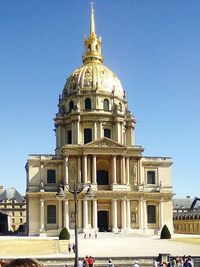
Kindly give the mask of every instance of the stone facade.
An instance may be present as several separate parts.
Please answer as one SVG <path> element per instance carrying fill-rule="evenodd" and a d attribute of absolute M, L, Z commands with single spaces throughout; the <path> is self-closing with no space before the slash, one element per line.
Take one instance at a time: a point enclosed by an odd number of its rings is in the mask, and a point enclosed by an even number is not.
<path fill-rule="evenodd" d="M 191 209 L 192 204 L 194 200 L 194 198 L 190 198 L 189 196 L 186 198 L 173 199 L 173 217 L 174 231 L 175 233 L 186 234 L 200 234 L 200 201 L 197 201 L 194 207 Z"/>
<path fill-rule="evenodd" d="M 20 228 L 21 232 L 25 232 L 26 230 L 26 202 L 23 196 L 20 195 L 16 189 L 12 187 L 4 190 L 2 186 L 0 188 L 0 210 L 5 214 L 7 214 L 7 224 L 8 222 L 7 230 L 13 232 L 14 232 L 18 231 L 19 227 L 23 226 L 23 230 L 21 229 Z"/>
<path fill-rule="evenodd" d="M 74 205 L 73 194 L 69 193 L 68 189 L 75 184 L 90 184 L 95 194 L 95 199 L 88 201 L 85 197 L 85 190 L 78 195 L 78 230 L 86 232 L 98 231 L 157 233 L 165 223 L 173 232 L 172 213 L 172 201 L 171 158 L 165 157 L 143 157 L 143 148 L 135 143 L 134 137 L 136 120 L 129 110 L 124 90 L 117 76 L 103 64 L 103 58 L 101 52 L 101 38 L 97 36 L 95 31 L 94 12 L 93 7 L 91 11 L 90 36 L 84 40 L 85 50 L 83 57 L 83 65 L 74 71 L 67 80 L 62 93 L 59 97 L 58 112 L 55 118 L 56 147 L 54 155 L 29 155 L 27 166 L 27 185 L 28 223 L 29 235 L 42 235 L 57 236 L 64 225 L 69 229 L 74 229 Z M 60 184 L 65 188 L 66 198 L 62 203 L 56 199 L 56 192 Z"/>

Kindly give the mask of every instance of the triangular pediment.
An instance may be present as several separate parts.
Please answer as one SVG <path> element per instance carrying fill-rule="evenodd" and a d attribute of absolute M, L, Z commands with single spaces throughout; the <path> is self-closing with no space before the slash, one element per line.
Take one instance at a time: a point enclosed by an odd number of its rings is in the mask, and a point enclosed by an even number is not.
<path fill-rule="evenodd" d="M 95 141 L 89 143 L 84 146 L 89 147 L 114 147 L 118 148 L 116 147 L 120 148 L 124 147 L 124 146 L 108 138 L 104 137 L 102 139 Z"/>

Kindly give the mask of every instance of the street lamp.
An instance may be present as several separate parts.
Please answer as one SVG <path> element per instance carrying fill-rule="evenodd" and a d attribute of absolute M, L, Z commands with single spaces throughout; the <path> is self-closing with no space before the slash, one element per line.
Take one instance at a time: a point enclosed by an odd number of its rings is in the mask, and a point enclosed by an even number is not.
<path fill-rule="evenodd" d="M 94 193 L 91 187 L 91 185 L 85 185 L 80 183 L 78 184 L 77 185 L 76 180 L 71 188 L 66 187 L 69 192 L 73 194 L 74 198 L 75 210 L 75 247 L 75 254 L 74 267 L 78 267 L 78 262 L 79 258 L 78 253 L 78 230 L 77 232 L 78 225 L 77 220 L 78 216 L 77 201 L 77 195 L 82 192 L 85 187 L 88 186 L 88 188 L 85 194 L 86 199 L 88 200 L 92 200 L 94 197 Z M 57 199 L 61 201 L 65 199 L 65 195 L 64 186 L 60 186 L 57 191 L 56 196 Z"/>

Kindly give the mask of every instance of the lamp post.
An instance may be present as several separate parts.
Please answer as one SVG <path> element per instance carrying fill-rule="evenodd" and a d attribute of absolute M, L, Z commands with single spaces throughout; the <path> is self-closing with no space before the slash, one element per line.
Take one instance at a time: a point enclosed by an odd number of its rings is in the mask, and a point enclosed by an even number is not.
<path fill-rule="evenodd" d="M 78 253 L 78 221 L 77 223 L 78 218 L 77 199 L 78 194 L 82 192 L 85 187 L 88 186 L 88 188 L 85 194 L 86 199 L 88 200 L 92 200 L 94 197 L 94 193 L 92 190 L 91 185 L 77 184 L 76 181 L 75 181 L 72 187 L 72 189 L 67 187 L 66 187 L 69 192 L 73 194 L 74 198 L 75 212 L 75 229 L 74 227 L 75 235 L 75 252 L 74 267 L 78 267 L 79 256 Z M 61 201 L 64 200 L 65 196 L 64 186 L 60 186 L 56 194 L 56 198 Z"/>

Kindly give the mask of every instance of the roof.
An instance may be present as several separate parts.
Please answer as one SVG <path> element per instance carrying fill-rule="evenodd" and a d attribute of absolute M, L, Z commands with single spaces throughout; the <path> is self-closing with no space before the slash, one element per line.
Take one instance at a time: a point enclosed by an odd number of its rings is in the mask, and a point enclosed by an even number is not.
<path fill-rule="evenodd" d="M 0 201 L 7 200 L 16 200 L 17 203 L 23 203 L 25 200 L 23 196 L 13 187 L 12 187 L 10 188 L 9 188 L 3 191 L 4 192 L 0 194 Z"/>
<path fill-rule="evenodd" d="M 191 211 L 183 212 L 173 212 L 173 219 L 176 220 L 180 220 L 180 219 L 182 220 L 187 219 L 185 220 L 190 219 L 200 219 L 200 210 L 189 210 Z"/>
<path fill-rule="evenodd" d="M 191 207 L 192 203 L 194 200 L 194 198 L 178 198 L 176 199 L 177 198 L 173 199 L 173 208 L 174 210 L 179 209 L 188 209 L 188 211 Z M 197 208 L 200 209 L 200 201 L 197 201 L 195 207 L 193 208 Z"/>

